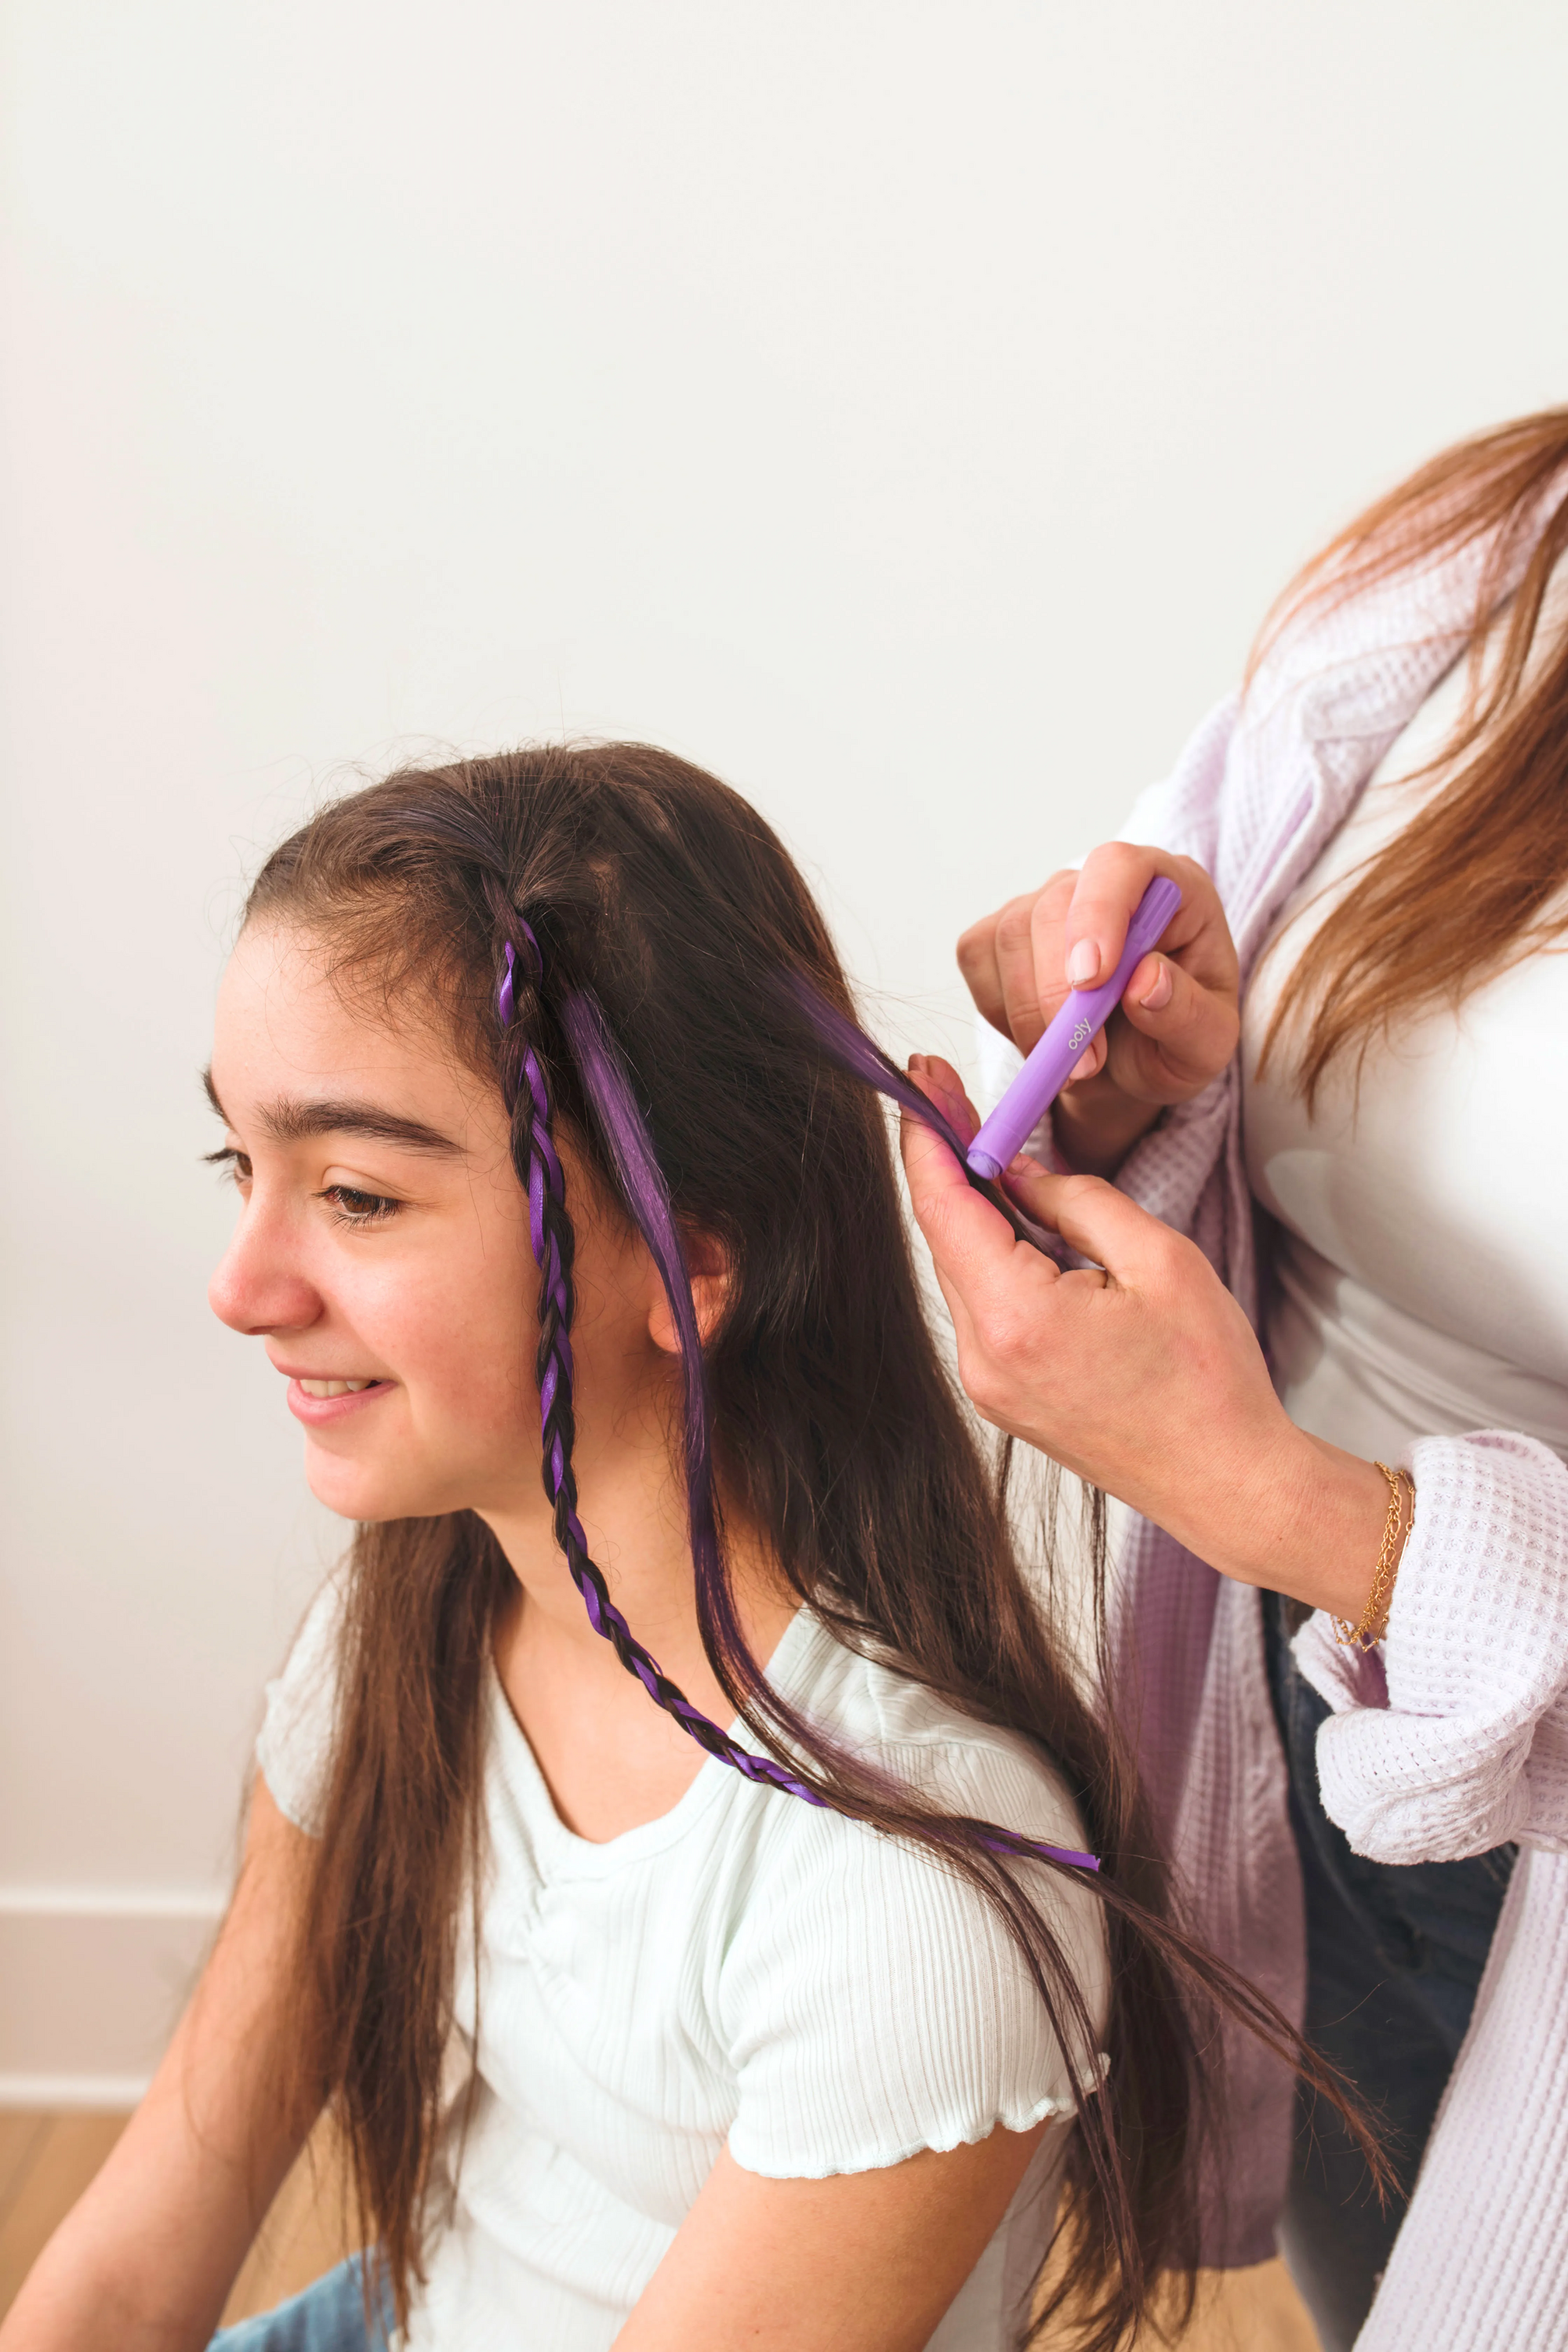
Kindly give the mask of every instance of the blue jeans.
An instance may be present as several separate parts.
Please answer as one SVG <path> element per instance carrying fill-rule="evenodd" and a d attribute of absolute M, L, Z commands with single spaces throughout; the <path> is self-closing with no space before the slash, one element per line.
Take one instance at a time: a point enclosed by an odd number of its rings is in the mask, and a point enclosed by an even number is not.
<path fill-rule="evenodd" d="M 207 2352 L 385 2352 L 394 2317 L 389 2293 L 379 2297 L 379 2323 L 367 2331 L 362 2284 L 363 2260 L 357 2254 L 327 2273 L 302 2293 L 271 2311 L 222 2330 L 212 2339 Z"/>
<path fill-rule="evenodd" d="M 1333 2110 L 1304 2091 L 1299 2102 L 1292 2176 L 1280 2236 L 1281 2250 L 1313 2317 L 1325 2352 L 1347 2352 L 1365 2318 L 1408 2203 L 1438 2104 L 1465 2036 L 1517 1850 L 1510 1844 L 1471 1860 L 1397 1867 L 1357 1856 L 1321 1808 L 1316 1765 L 1316 1737 L 1331 1709 L 1297 1669 L 1289 1651 L 1288 1601 L 1269 1593 L 1264 1601 L 1267 1650 L 1274 1706 L 1289 1772 L 1291 1817 L 1305 1889 L 1308 1959 L 1307 2033 L 1316 2046 L 1357 2088 L 1382 2124 L 1398 2189 L 1380 2212 L 1363 2158 Z"/>

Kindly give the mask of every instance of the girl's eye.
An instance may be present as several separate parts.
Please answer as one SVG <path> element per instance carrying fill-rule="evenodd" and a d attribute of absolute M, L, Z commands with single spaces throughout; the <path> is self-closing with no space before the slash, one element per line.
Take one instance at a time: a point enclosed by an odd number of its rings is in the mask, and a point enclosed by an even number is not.
<path fill-rule="evenodd" d="M 381 1221 L 394 1214 L 400 1204 L 394 1199 L 340 1184 L 327 1186 L 317 1197 L 332 1205 L 342 1223 L 360 1226 Z"/>
<path fill-rule="evenodd" d="M 249 1157 L 234 1147 L 226 1147 L 205 1155 L 208 1164 L 218 1167 L 225 1181 L 242 1187 L 251 1182 L 253 1171 Z"/>

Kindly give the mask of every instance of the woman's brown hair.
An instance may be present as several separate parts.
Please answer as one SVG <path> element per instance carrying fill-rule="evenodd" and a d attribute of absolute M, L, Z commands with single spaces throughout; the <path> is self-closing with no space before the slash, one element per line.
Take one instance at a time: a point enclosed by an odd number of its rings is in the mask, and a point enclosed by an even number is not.
<path fill-rule="evenodd" d="M 1562 891 L 1568 879 L 1568 630 L 1552 648 L 1534 644 L 1551 574 L 1568 548 L 1568 409 L 1557 408 L 1503 425 L 1447 449 L 1350 523 L 1289 586 L 1268 622 L 1253 669 L 1285 632 L 1403 572 L 1451 558 L 1471 545 L 1483 548 L 1470 638 L 1471 689 L 1457 734 L 1433 765 L 1454 765 L 1452 777 L 1364 869 L 1312 936 L 1288 978 L 1264 1044 L 1264 1066 L 1290 1033 L 1292 1076 L 1310 1108 L 1331 1065 L 1352 1058 L 1358 1071 L 1369 1048 L 1406 1019 L 1440 1002 L 1457 1008 L 1472 989 L 1568 929 Z M 1488 683 L 1479 658 L 1489 629 L 1511 596 L 1500 657 Z"/>
<path fill-rule="evenodd" d="M 1204 2105 L 1196 2057 L 1217 2000 L 1335 2095 L 1284 2018 L 1194 1941 L 1178 1916 L 1124 1747 L 1026 1583 L 998 1477 L 942 1363 L 922 1307 L 880 1106 L 830 1039 L 853 1028 L 849 992 L 817 908 L 779 840 L 739 794 L 672 756 L 639 745 L 540 749 L 392 777 L 331 804 L 272 855 L 251 894 L 248 920 L 299 924 L 325 946 L 339 983 L 392 1006 L 432 1007 L 472 1066 L 514 1102 L 513 1161 L 526 1185 L 553 1119 L 605 1198 L 637 1223 L 623 1149 L 607 1126 L 578 1032 L 590 1003 L 678 1223 L 721 1239 L 731 1274 L 723 1319 L 700 1354 L 720 1533 L 726 1507 L 763 1531 L 789 1582 L 845 1643 L 875 1653 L 970 1716 L 1018 1732 L 1059 1769 L 1085 1819 L 1110 1944 L 1110 2017 L 1098 2035 L 1049 1918 L 1048 1863 L 1020 1861 L 1016 1833 L 952 1814 L 860 1765 L 782 1705 L 744 1648 L 716 1549 L 718 1590 L 697 1574 L 698 1614 L 713 1670 L 752 1737 L 820 1801 L 878 1832 L 914 1840 L 994 1905 L 1017 1945 L 1061 2046 L 1084 2076 L 1072 2152 L 1073 2260 L 1040 2325 L 1069 2296 L 1085 2352 L 1110 2352 L 1146 2310 L 1158 2273 L 1193 2276 Z M 494 1538 L 472 1513 L 361 1527 L 353 1546 L 336 1721 L 299 1958 L 297 2047 L 306 2110 L 331 2102 L 345 2137 L 361 2214 L 402 2314 L 419 2276 L 443 2150 L 460 2160 L 460 2121 L 442 2105 L 461 1924 L 477 1921 L 482 1875 L 482 1700 L 493 1622 L 513 1579 Z M 542 1238 L 541 1376 L 570 1306 L 572 1231 L 563 1193 Z M 545 1488 L 570 1516 L 570 1411 L 546 1410 L 563 1447 Z M 1098 2087 L 1086 2054 L 1102 2042 L 1110 2066 Z"/>

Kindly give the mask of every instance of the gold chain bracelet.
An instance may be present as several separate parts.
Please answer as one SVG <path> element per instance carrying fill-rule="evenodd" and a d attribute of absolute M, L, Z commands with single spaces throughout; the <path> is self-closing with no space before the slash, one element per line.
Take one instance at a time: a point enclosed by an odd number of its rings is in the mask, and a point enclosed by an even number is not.
<path fill-rule="evenodd" d="M 1394 1583 L 1405 1538 L 1414 1525 L 1415 1488 L 1410 1474 L 1402 1468 L 1397 1470 L 1380 1461 L 1375 1465 L 1390 1484 L 1390 1504 L 1371 1591 L 1360 1623 L 1352 1626 L 1347 1619 L 1332 1618 L 1337 1643 L 1366 1652 L 1381 1642 L 1386 1634 Z M 1406 1519 L 1406 1500 L 1410 1510 Z"/>

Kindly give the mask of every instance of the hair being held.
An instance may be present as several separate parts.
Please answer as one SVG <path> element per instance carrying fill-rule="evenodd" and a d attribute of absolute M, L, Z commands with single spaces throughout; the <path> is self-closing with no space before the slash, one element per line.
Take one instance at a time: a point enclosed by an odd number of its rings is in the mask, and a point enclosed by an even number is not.
<path fill-rule="evenodd" d="M 738 794 L 663 751 L 621 745 L 531 751 L 394 777 L 331 804 L 273 854 L 255 886 L 247 919 L 299 926 L 323 950 L 337 985 L 405 1018 L 412 1007 L 442 1023 L 460 1059 L 511 1105 L 512 1166 L 530 1196 L 539 1259 L 544 1477 L 563 1551 L 594 1620 L 656 1700 L 723 1759 L 868 1825 L 919 1843 L 979 1888 L 1005 1919 L 1068 2058 L 1105 2046 L 1108 2078 L 1083 2084 L 1070 2163 L 1074 2262 L 1040 2322 L 1069 2294 L 1085 2352 L 1110 2352 L 1146 2308 L 1157 2273 L 1191 2274 L 1196 2257 L 1196 2184 L 1210 2114 L 1196 2063 L 1219 2001 L 1340 2101 L 1283 2017 L 1193 1941 L 1178 1918 L 1123 1746 L 1026 1582 L 1006 1513 L 1005 1470 L 984 1458 L 926 1325 L 876 1086 L 911 1095 L 855 1027 L 847 987 L 816 907 L 778 839 Z M 405 2312 L 431 2212 L 459 1931 L 481 1885 L 482 1699 L 489 1643 L 514 1580 L 495 1538 L 472 1512 L 362 1526 L 354 1539 L 335 1748 L 298 1959 L 300 2099 L 307 2113 L 330 2101 L 342 2127 L 363 2221 Z M 553 1144 L 559 1135 L 602 1200 L 640 1232 L 661 1271 L 684 1347 L 670 1442 L 687 1487 L 697 1613 L 710 1665 L 752 1741 L 741 1751 L 663 1679 L 614 1607 L 576 1520 L 571 1382 L 573 1205 Z M 1110 1946 L 1111 2013 L 1097 2035 L 1038 1895 L 1053 1863 L 997 1825 L 946 1814 L 857 1761 L 778 1699 L 746 1645 L 725 1566 L 725 1516 L 761 1533 L 784 1581 L 833 1631 L 980 1719 L 1024 1735 L 1059 1768 L 1087 1825 Z M 712 1236 L 728 1268 L 723 1312 L 703 1345 L 692 1318 L 683 1238 Z"/>

